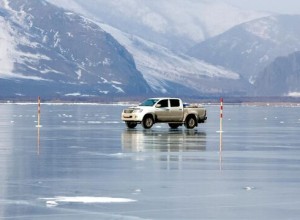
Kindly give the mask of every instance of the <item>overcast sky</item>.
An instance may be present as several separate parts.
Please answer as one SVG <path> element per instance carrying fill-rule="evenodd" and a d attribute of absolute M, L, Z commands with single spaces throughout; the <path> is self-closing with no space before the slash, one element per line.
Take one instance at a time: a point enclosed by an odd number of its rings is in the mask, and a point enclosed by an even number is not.
<path fill-rule="evenodd" d="M 268 12 L 273 12 L 283 14 L 300 14 L 300 0 L 219 0 L 217 1 L 224 2 L 225 2 L 243 9 L 249 10 L 258 10 Z M 59 6 L 59 2 L 61 2 L 61 0 L 48 0 L 51 2 L 57 2 Z M 86 4 L 87 0 L 76 0 L 74 1 L 81 2 L 85 2 Z M 147 1 L 153 1 L 151 0 L 144 0 Z M 94 1 L 87 1 L 89 2 L 93 2 Z"/>
<path fill-rule="evenodd" d="M 300 14 L 300 0 L 223 0 L 233 5 L 237 6 L 241 8 L 257 10 L 261 10 L 265 11 L 270 12 L 293 14 Z"/>

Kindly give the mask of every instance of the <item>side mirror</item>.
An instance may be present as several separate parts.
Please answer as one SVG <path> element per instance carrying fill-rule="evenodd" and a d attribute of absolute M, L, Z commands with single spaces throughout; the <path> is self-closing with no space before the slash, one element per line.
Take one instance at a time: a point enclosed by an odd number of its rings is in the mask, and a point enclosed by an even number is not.
<path fill-rule="evenodd" d="M 161 107 L 161 104 L 158 104 L 154 107 L 159 108 Z"/>

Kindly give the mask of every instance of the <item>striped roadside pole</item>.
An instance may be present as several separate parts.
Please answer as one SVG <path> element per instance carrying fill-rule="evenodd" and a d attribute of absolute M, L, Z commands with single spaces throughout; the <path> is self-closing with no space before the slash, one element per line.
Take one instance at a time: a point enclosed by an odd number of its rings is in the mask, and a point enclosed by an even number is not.
<path fill-rule="evenodd" d="M 220 101 L 220 132 L 224 131 L 222 130 L 223 120 L 223 98 L 221 98 Z"/>
<path fill-rule="evenodd" d="M 41 112 L 40 103 L 40 96 L 38 96 L 38 127 L 40 127 L 40 116 Z"/>
<path fill-rule="evenodd" d="M 222 129 L 223 125 L 223 98 L 220 98 L 220 131 L 219 129 L 220 135 L 219 146 L 220 158 L 220 162 L 222 159 L 221 160 L 222 145 L 222 137 L 223 127 Z"/>
<path fill-rule="evenodd" d="M 40 124 L 40 118 L 41 110 L 41 106 L 40 102 L 41 102 L 40 96 L 38 96 L 38 119 L 37 123 L 39 124 L 36 125 L 37 129 L 37 133 L 38 131 L 37 136 L 37 153 L 39 156 L 40 152 L 40 129 L 42 126 Z"/>

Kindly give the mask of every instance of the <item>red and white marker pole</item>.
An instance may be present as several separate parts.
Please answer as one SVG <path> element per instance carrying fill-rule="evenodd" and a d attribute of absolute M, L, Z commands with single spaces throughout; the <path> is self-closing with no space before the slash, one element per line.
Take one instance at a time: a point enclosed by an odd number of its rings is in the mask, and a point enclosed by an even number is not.
<path fill-rule="evenodd" d="M 220 134 L 219 146 L 220 158 L 220 170 L 222 170 L 222 154 L 221 156 L 222 150 L 222 137 L 223 127 L 222 129 L 223 121 L 223 98 L 221 98 L 220 101 L 220 132 L 219 130 Z"/>
<path fill-rule="evenodd" d="M 38 96 L 38 123 L 37 127 L 41 127 L 40 122 L 41 106 L 40 108 L 40 96 Z"/>
<path fill-rule="evenodd" d="M 222 130 L 223 120 L 223 98 L 221 98 L 220 101 L 220 132 L 224 131 Z"/>

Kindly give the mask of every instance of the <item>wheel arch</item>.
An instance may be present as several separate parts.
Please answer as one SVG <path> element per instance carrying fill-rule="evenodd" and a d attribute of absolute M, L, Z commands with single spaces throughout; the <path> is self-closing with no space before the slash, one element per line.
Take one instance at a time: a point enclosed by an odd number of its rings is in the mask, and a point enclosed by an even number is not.
<path fill-rule="evenodd" d="M 187 121 L 185 120 L 189 117 L 193 117 L 197 120 L 198 117 L 196 113 L 192 112 L 185 114 L 185 116 L 183 120 L 183 121 Z"/>
<path fill-rule="evenodd" d="M 149 113 L 151 112 L 147 113 L 143 116 L 142 122 L 145 118 L 146 117 L 151 116 L 153 119 L 155 123 L 156 121 L 156 117 L 154 113 Z"/>

